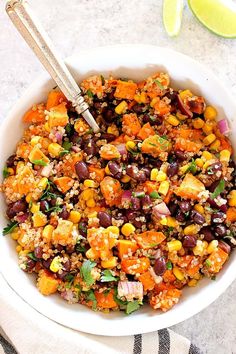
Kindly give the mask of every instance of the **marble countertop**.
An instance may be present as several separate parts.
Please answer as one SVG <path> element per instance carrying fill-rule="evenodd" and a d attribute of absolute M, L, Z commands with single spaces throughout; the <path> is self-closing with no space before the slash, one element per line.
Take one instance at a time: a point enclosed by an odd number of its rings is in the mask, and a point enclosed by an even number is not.
<path fill-rule="evenodd" d="M 61 50 L 62 56 L 68 56 L 86 48 L 114 44 L 142 43 L 169 47 L 193 57 L 203 63 L 217 75 L 232 91 L 236 97 L 236 40 L 227 40 L 214 35 L 201 26 L 186 6 L 183 17 L 182 29 L 180 35 L 174 39 L 169 38 L 163 29 L 161 13 L 162 0 L 67 0 L 30 0 L 56 46 Z M 4 11 L 5 1 L 0 0 L 0 59 L 1 71 L 0 120 L 4 119 L 8 111 L 24 90 L 43 70 L 40 64 L 16 31 L 10 23 Z M 222 296 L 210 306 L 199 314 L 184 322 L 173 327 L 176 332 L 186 336 L 202 349 L 204 353 L 226 354 L 231 353 L 236 353 L 236 282 L 234 282 Z"/>

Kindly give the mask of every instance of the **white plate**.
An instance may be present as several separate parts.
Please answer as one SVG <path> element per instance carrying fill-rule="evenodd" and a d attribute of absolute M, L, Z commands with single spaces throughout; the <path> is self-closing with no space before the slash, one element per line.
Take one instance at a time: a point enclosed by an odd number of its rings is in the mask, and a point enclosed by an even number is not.
<path fill-rule="evenodd" d="M 122 313 L 103 314 L 94 312 L 82 305 L 69 305 L 57 295 L 46 297 L 42 296 L 36 288 L 34 278 L 23 272 L 18 267 L 14 241 L 7 236 L 0 238 L 0 270 L 9 284 L 25 301 L 42 314 L 55 321 L 68 327 L 85 332 L 102 335 L 117 336 L 128 335 L 148 332 L 174 325 L 196 314 L 215 300 L 232 282 L 236 277 L 236 252 L 232 253 L 229 261 L 215 281 L 203 279 L 197 288 L 184 288 L 181 300 L 173 309 L 166 313 L 157 312 L 148 307 L 144 307 L 139 311 L 127 316 Z M 67 64 L 78 81 L 94 73 L 100 73 L 106 76 L 112 73 L 116 77 L 126 77 L 136 80 L 140 80 L 160 70 L 166 71 L 170 74 L 173 85 L 179 88 L 188 88 L 196 93 L 201 94 L 213 105 L 217 107 L 220 118 L 227 117 L 232 123 L 236 116 L 236 106 L 230 94 L 216 77 L 204 67 L 192 59 L 174 51 L 153 46 L 137 45 L 128 45 L 99 48 L 82 52 L 68 59 Z M 24 113 L 32 104 L 45 100 L 48 92 L 56 85 L 45 75 L 34 82 L 17 103 L 12 110 L 2 125 L 0 131 L 1 171 L 7 157 L 14 152 L 16 143 L 21 137 L 24 128 L 21 119 Z M 1 210 L 0 217 L 0 225 L 1 229 L 7 224 L 4 216 L 5 206 L 1 195 L 0 206 Z M 236 137 L 236 124 L 232 124 L 233 134 Z M 233 143 L 236 148 L 236 138 Z"/>

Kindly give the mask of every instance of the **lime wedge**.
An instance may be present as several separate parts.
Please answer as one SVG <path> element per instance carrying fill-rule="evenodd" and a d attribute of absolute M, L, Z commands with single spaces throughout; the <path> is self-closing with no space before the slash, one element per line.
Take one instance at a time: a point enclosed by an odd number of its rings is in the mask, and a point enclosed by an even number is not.
<path fill-rule="evenodd" d="M 231 0 L 188 0 L 189 5 L 194 14 L 203 25 L 216 34 L 228 38 L 236 38 L 236 7 Z"/>
<path fill-rule="evenodd" d="M 181 27 L 182 16 L 183 8 L 183 0 L 164 0 L 163 3 L 163 20 L 164 26 L 169 36 L 173 37 L 178 35 Z"/>

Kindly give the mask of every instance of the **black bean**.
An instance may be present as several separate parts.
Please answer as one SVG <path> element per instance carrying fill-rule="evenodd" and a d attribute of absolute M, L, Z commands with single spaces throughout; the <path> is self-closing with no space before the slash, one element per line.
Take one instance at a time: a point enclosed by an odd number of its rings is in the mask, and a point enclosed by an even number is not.
<path fill-rule="evenodd" d="M 12 208 L 13 204 L 12 202 L 11 204 L 9 204 L 6 210 L 6 214 L 9 219 L 11 219 L 15 217 L 16 215 L 16 214 Z"/>
<path fill-rule="evenodd" d="M 50 259 L 44 260 L 43 259 L 42 264 L 44 268 L 49 269 L 52 261 L 52 259 L 48 258 Z"/>
<path fill-rule="evenodd" d="M 178 205 L 174 203 L 170 203 L 168 206 L 169 209 L 172 216 L 175 216 L 178 208 Z"/>
<path fill-rule="evenodd" d="M 185 237 L 184 235 L 183 242 L 183 246 L 187 248 L 191 248 L 195 247 L 197 242 L 196 237 L 195 237 L 191 235 L 186 235 Z"/>
<path fill-rule="evenodd" d="M 140 199 L 136 197 L 131 196 L 131 209 L 134 210 L 139 210 L 141 208 Z"/>
<path fill-rule="evenodd" d="M 79 234 L 83 236 L 84 237 L 88 236 L 87 235 L 87 223 L 83 221 L 81 221 L 78 226 Z"/>
<path fill-rule="evenodd" d="M 165 273 L 166 269 L 166 261 L 164 257 L 159 257 L 161 258 L 156 259 L 155 263 L 153 268 L 154 268 L 155 273 L 159 276 L 161 276 Z"/>
<path fill-rule="evenodd" d="M 194 210 L 193 210 L 191 214 L 191 217 L 196 224 L 200 225 L 204 224 L 205 220 L 205 217 L 200 213 Z"/>
<path fill-rule="evenodd" d="M 126 214 L 125 214 L 129 221 L 133 221 L 136 217 L 140 215 L 140 214 L 134 211 L 128 210 L 126 212 Z"/>
<path fill-rule="evenodd" d="M 227 229 L 225 225 L 221 224 L 217 225 L 216 225 L 214 229 L 215 234 L 219 237 L 222 237 L 226 235 L 227 231 Z"/>
<path fill-rule="evenodd" d="M 145 113 L 143 116 L 143 122 L 146 123 L 150 123 L 150 125 L 160 125 L 161 123 L 161 122 L 160 118 L 156 115 L 152 115 Z"/>
<path fill-rule="evenodd" d="M 113 120 L 115 115 L 113 110 L 106 107 L 102 112 L 102 115 L 104 119 L 107 123 L 111 123 Z"/>
<path fill-rule="evenodd" d="M 66 248 L 66 253 L 69 254 L 73 254 L 71 253 L 75 252 L 75 247 L 77 246 L 73 245 L 67 245 Z"/>
<path fill-rule="evenodd" d="M 219 241 L 219 245 L 218 243 L 219 248 L 220 248 L 225 252 L 229 254 L 231 252 L 231 248 L 230 245 L 223 241 Z"/>
<path fill-rule="evenodd" d="M 146 213 L 150 212 L 150 211 L 152 208 L 152 201 L 149 195 L 145 195 L 141 200 L 142 210 L 143 208 L 144 213 Z"/>
<path fill-rule="evenodd" d="M 27 260 L 25 266 L 26 264 L 26 268 L 25 271 L 32 271 L 36 264 L 36 262 L 34 260 L 30 259 Z"/>
<path fill-rule="evenodd" d="M 186 155 L 183 151 L 179 150 L 176 150 L 175 153 L 176 156 L 179 161 L 183 161 L 186 160 Z"/>
<path fill-rule="evenodd" d="M 132 178 L 134 179 L 138 179 L 139 174 L 139 170 L 136 166 L 132 165 L 128 165 L 126 168 L 126 174 Z"/>
<path fill-rule="evenodd" d="M 61 212 L 58 214 L 59 217 L 65 220 L 66 220 L 68 219 L 70 214 L 68 210 L 67 210 L 65 205 L 63 205 L 62 208 Z"/>
<path fill-rule="evenodd" d="M 176 220 L 180 222 L 184 222 L 185 220 L 185 216 L 183 212 L 179 209 L 176 214 Z"/>
<path fill-rule="evenodd" d="M 132 108 L 133 111 L 138 114 L 143 112 L 143 108 L 144 106 L 140 104 L 135 104 Z"/>
<path fill-rule="evenodd" d="M 82 161 L 78 161 L 77 163 L 76 161 L 75 167 L 76 173 L 81 181 L 82 181 L 89 178 L 89 171 L 86 163 Z"/>
<path fill-rule="evenodd" d="M 71 267 L 71 263 L 69 259 L 68 260 L 67 259 L 65 263 L 63 263 L 63 269 L 68 272 L 69 272 Z"/>
<path fill-rule="evenodd" d="M 216 181 L 214 181 L 208 188 L 211 193 L 213 193 L 218 185 L 220 181 L 218 180 Z"/>
<path fill-rule="evenodd" d="M 122 177 L 122 170 L 121 166 L 117 163 L 113 161 L 109 161 L 108 164 L 109 171 L 111 172 L 112 176 L 113 176 L 119 179 L 120 178 Z"/>
<path fill-rule="evenodd" d="M 142 172 L 143 170 L 147 178 L 150 178 L 151 170 L 151 168 L 147 167 L 143 167 L 142 170 Z"/>
<path fill-rule="evenodd" d="M 140 170 L 138 174 L 138 179 L 140 183 L 144 183 L 147 179 L 147 177 L 145 171 Z"/>
<path fill-rule="evenodd" d="M 35 246 L 34 253 L 35 257 L 39 259 L 41 259 L 43 254 L 43 250 L 42 247 L 38 246 L 36 248 Z"/>
<path fill-rule="evenodd" d="M 94 102 L 93 106 L 94 106 L 95 109 L 100 110 L 101 108 L 102 103 L 100 102 Z"/>
<path fill-rule="evenodd" d="M 86 154 L 88 155 L 86 156 L 93 156 L 97 154 L 98 150 L 96 145 L 93 139 L 87 139 L 83 144 L 83 149 Z"/>
<path fill-rule="evenodd" d="M 207 174 L 210 175 L 215 175 L 217 172 L 222 171 L 222 166 L 221 162 L 217 161 L 219 162 L 214 162 L 213 164 L 209 165 L 206 171 Z"/>
<path fill-rule="evenodd" d="M 215 223 L 219 224 L 224 222 L 226 218 L 226 214 L 220 211 L 213 213 L 211 217 L 212 218 L 212 222 Z"/>
<path fill-rule="evenodd" d="M 16 160 L 16 155 L 15 154 L 10 156 L 9 156 L 6 162 L 6 166 L 9 167 L 13 167 L 14 166 L 15 158 Z"/>
<path fill-rule="evenodd" d="M 114 96 L 115 90 L 114 89 L 109 93 L 107 95 L 108 101 L 113 101 L 115 97 Z"/>
<path fill-rule="evenodd" d="M 108 133 L 101 133 L 101 139 L 103 139 L 107 140 L 108 143 L 116 139 L 116 136 L 112 134 Z"/>
<path fill-rule="evenodd" d="M 204 240 L 208 242 L 212 241 L 214 238 L 214 236 L 212 232 L 210 227 L 206 226 L 204 227 L 200 230 L 200 234 L 203 234 L 204 236 Z"/>
<path fill-rule="evenodd" d="M 192 207 L 190 201 L 186 200 L 184 200 L 180 202 L 179 205 L 180 208 L 183 213 L 185 213 L 191 210 Z"/>
<path fill-rule="evenodd" d="M 167 173 L 168 177 L 172 177 L 176 175 L 177 175 L 179 168 L 179 164 L 176 160 L 175 162 L 170 163 L 167 169 Z"/>
<path fill-rule="evenodd" d="M 97 216 L 99 220 L 100 224 L 100 226 L 104 227 L 105 228 L 106 228 L 112 225 L 112 220 L 111 215 L 106 212 L 102 211 L 98 212 Z"/>
<path fill-rule="evenodd" d="M 74 144 L 80 145 L 82 143 L 82 139 L 78 134 L 77 132 L 73 132 L 75 133 L 71 136 L 70 141 Z"/>
<path fill-rule="evenodd" d="M 41 200 L 40 203 L 40 209 L 43 213 L 47 213 L 49 208 L 50 208 L 48 201 L 44 200 Z"/>
<path fill-rule="evenodd" d="M 25 200 L 20 200 L 16 202 L 15 202 L 12 207 L 13 211 L 17 214 L 21 212 L 25 212 L 27 210 L 28 206 L 28 205 Z"/>
<path fill-rule="evenodd" d="M 64 279 L 69 273 L 65 271 L 62 270 L 60 273 L 57 273 L 57 277 L 62 280 L 64 280 Z"/>

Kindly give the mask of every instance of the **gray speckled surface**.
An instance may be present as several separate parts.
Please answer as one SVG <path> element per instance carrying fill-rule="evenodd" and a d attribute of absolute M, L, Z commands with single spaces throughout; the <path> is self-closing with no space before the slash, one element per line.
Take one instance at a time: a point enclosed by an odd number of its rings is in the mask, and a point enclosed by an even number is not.
<path fill-rule="evenodd" d="M 161 14 L 161 0 L 65 0 L 31 0 L 45 27 L 51 37 L 64 56 L 73 54 L 84 48 L 104 45 L 124 43 L 143 43 L 170 47 L 193 57 L 203 63 L 217 74 L 220 79 L 229 87 L 236 97 L 236 40 L 227 40 L 218 37 L 209 32 L 199 24 L 187 7 L 184 12 L 182 30 L 177 39 L 170 39 L 163 30 Z M 5 1 L 0 0 L 0 60 L 1 70 L 0 85 L 1 89 L 0 102 L 0 119 L 4 119 L 9 109 L 20 96 L 22 91 L 43 71 L 41 66 L 11 24 L 4 12 Z M 188 320 L 173 327 L 175 331 L 189 338 L 206 353 L 227 354 L 236 352 L 236 283 L 234 283 L 217 301 L 199 314 Z"/>

